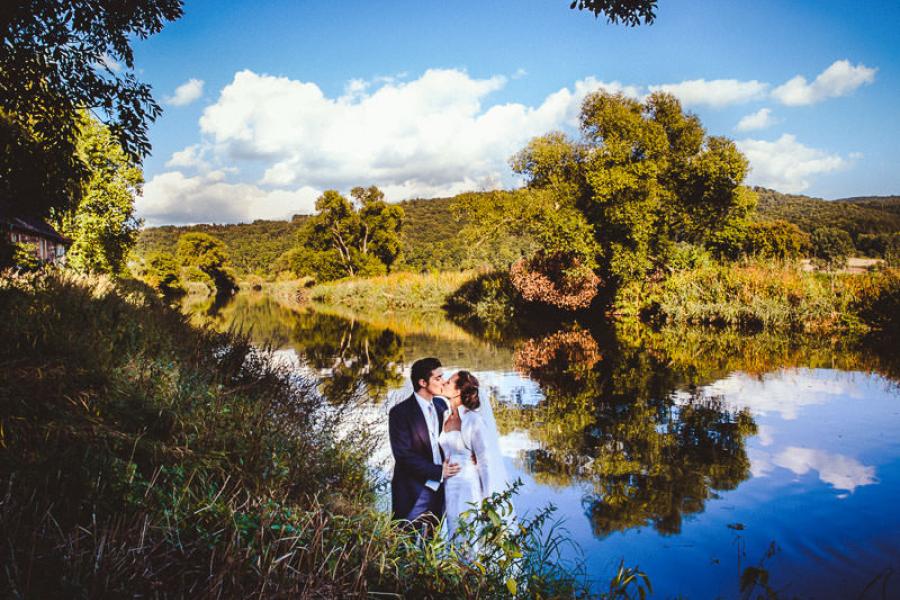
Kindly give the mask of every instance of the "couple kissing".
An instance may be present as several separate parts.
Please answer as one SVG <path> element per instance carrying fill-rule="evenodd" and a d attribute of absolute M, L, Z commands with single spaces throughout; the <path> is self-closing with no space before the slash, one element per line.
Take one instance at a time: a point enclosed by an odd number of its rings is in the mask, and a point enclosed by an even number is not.
<path fill-rule="evenodd" d="M 469 371 L 459 371 L 446 379 L 441 363 L 436 357 L 418 359 L 411 367 L 412 394 L 389 411 L 389 438 L 395 464 L 391 485 L 393 518 L 409 521 L 422 535 L 432 535 L 443 521 L 442 534 L 450 541 L 455 538 L 461 513 L 481 504 L 481 500 L 506 489 L 508 482 L 499 443 L 499 436 L 489 398 L 481 394 L 477 378 Z"/>

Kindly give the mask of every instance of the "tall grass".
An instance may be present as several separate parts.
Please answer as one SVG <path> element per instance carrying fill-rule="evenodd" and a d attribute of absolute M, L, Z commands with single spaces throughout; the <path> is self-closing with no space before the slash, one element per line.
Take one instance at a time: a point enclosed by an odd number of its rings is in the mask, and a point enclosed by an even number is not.
<path fill-rule="evenodd" d="M 401 272 L 375 277 L 346 279 L 318 285 L 311 289 L 311 298 L 316 302 L 321 304 L 344 307 L 358 313 L 380 313 L 412 311 L 425 312 L 440 312 L 448 297 L 465 283 L 475 277 L 476 273 L 471 271 L 417 274 Z"/>
<path fill-rule="evenodd" d="M 614 311 L 622 319 L 637 318 L 673 325 L 707 325 L 753 331 L 795 331 L 816 333 L 864 330 L 871 327 L 883 327 L 885 323 L 877 324 L 872 316 L 860 311 L 867 298 L 882 295 L 885 307 L 896 294 L 896 272 L 890 270 L 878 273 L 830 275 L 804 272 L 792 266 L 765 264 L 739 265 L 721 265 L 715 264 L 678 272 L 662 280 L 637 282 L 624 287 L 617 295 Z M 874 306 L 872 313 L 884 314 L 884 310 Z"/>
<path fill-rule="evenodd" d="M 549 571 L 532 569 L 525 559 L 542 549 L 538 542 L 506 569 L 483 569 L 434 542 L 425 548 L 386 515 L 373 509 L 374 491 L 365 462 L 372 448 L 366 429 L 348 427 L 348 411 L 322 401 L 312 383 L 298 378 L 241 337 L 193 328 L 143 285 L 44 274 L 0 279 L 0 542 L 0 596 L 16 598 L 87 597 L 217 598 L 360 597 L 372 594 L 419 597 L 508 597 L 510 577 L 516 578 L 522 596 L 551 597 L 582 595 L 584 582 L 559 562 Z M 536 540 L 542 523 L 524 524 Z"/>

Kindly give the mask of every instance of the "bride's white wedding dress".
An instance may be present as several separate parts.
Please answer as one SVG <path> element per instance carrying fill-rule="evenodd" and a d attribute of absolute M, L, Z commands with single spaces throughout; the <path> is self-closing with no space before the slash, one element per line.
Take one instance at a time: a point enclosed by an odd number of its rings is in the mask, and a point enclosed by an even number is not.
<path fill-rule="evenodd" d="M 439 437 L 439 442 L 446 458 L 460 465 L 460 472 L 445 480 L 445 534 L 450 541 L 454 538 L 459 522 L 460 514 L 473 508 L 472 504 L 478 507 L 483 499 L 496 492 L 503 491 L 507 485 L 505 470 L 497 441 L 496 427 L 492 421 L 486 423 L 479 411 L 471 411 L 459 406 L 461 429 L 450 431 L 444 429 Z M 473 462 L 473 453 L 477 462 Z"/>

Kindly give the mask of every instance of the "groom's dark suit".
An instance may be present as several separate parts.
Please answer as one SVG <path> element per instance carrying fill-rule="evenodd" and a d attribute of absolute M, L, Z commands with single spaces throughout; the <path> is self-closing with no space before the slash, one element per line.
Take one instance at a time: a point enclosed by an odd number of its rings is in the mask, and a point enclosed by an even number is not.
<path fill-rule="evenodd" d="M 434 464 L 434 460 L 428 427 L 415 395 L 410 397 L 396 405 L 389 411 L 389 438 L 395 461 L 393 478 L 391 483 L 392 497 L 392 511 L 395 519 L 406 519 L 426 487 L 427 480 L 440 481 L 442 477 L 442 465 Z M 439 434 L 443 426 L 443 415 L 447 409 L 446 403 L 439 396 L 432 399 L 436 412 Z M 444 496 L 444 488 L 442 484 L 436 492 L 434 507 L 435 515 L 439 517 L 443 514 Z"/>

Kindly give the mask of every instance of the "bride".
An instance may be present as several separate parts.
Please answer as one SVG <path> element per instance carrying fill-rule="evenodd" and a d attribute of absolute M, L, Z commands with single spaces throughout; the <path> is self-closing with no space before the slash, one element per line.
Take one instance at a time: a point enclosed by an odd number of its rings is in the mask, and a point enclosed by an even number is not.
<path fill-rule="evenodd" d="M 461 513 L 481 505 L 482 500 L 506 489 L 509 483 L 499 446 L 499 436 L 489 400 L 479 399 L 479 382 L 469 371 L 459 371 L 443 384 L 443 394 L 449 404 L 449 412 L 438 440 L 446 458 L 460 465 L 459 473 L 445 480 L 445 523 L 447 539 L 452 540 L 456 534 Z"/>

